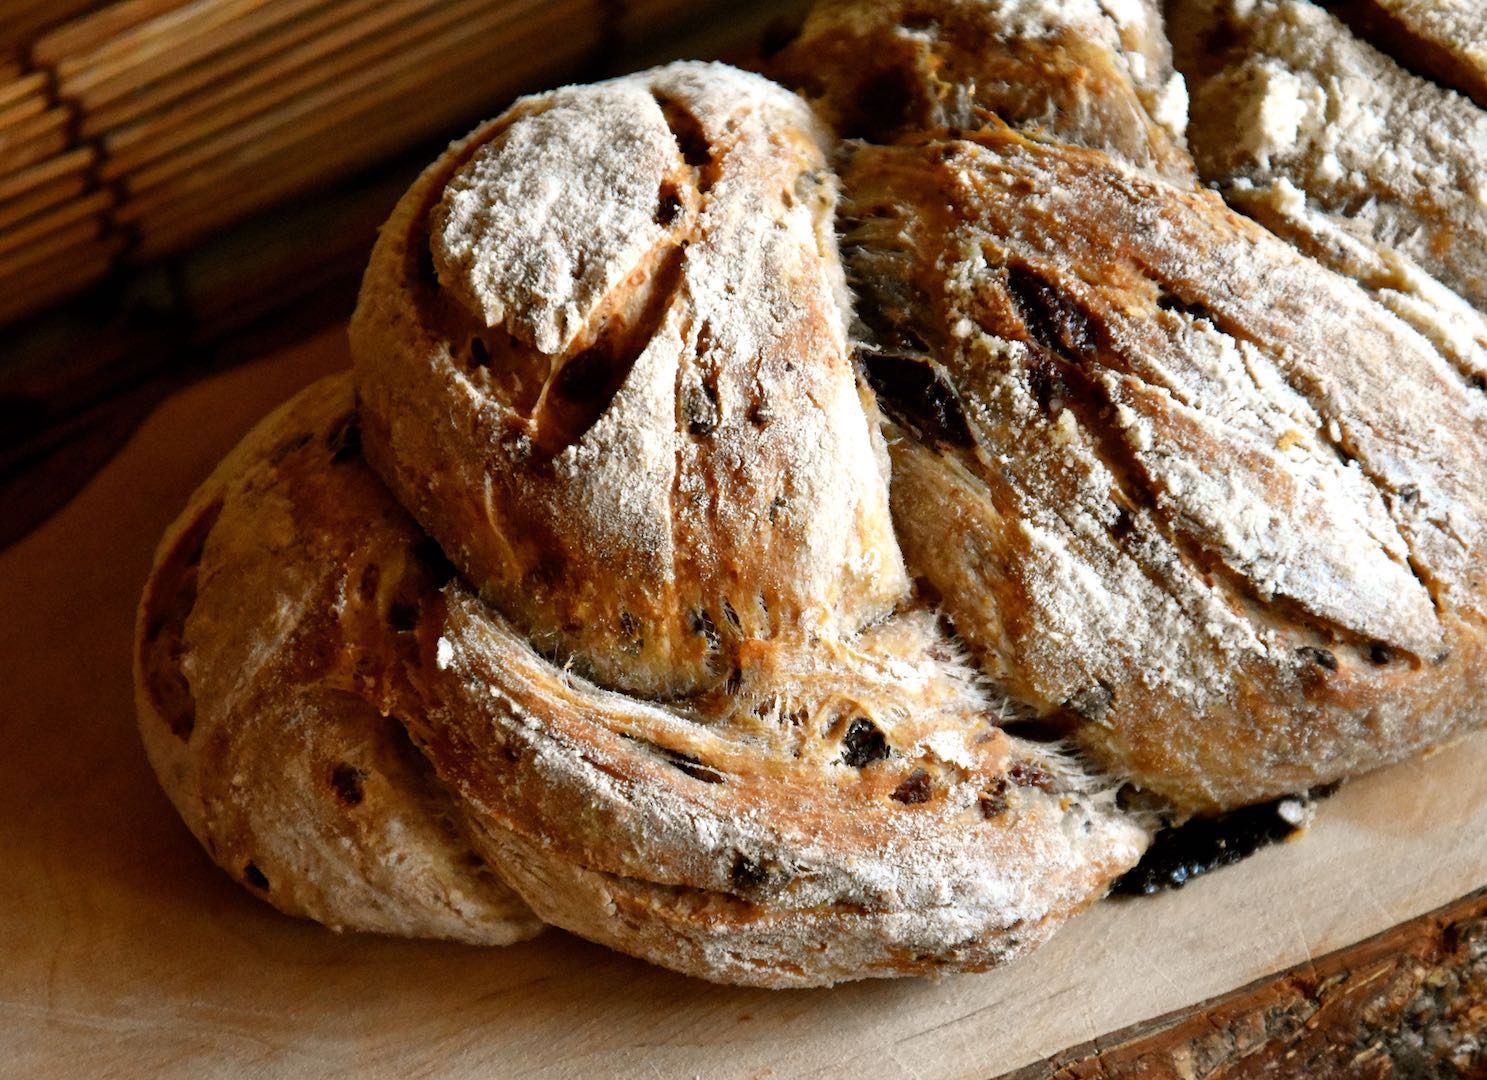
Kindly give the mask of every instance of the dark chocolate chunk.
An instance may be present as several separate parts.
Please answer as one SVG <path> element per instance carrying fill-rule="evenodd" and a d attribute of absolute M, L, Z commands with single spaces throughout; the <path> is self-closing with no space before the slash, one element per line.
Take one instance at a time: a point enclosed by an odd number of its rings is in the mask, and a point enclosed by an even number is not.
<path fill-rule="evenodd" d="M 871 720 L 861 717 L 851 720 L 843 739 L 842 761 L 848 766 L 860 768 L 889 757 L 889 748 L 883 734 Z"/>
<path fill-rule="evenodd" d="M 868 381 L 891 417 L 923 438 L 958 447 L 971 447 L 974 441 L 957 395 L 938 370 L 926 358 L 889 353 L 867 353 L 863 359 Z"/>
<path fill-rule="evenodd" d="M 331 772 L 330 784 L 338 799 L 349 808 L 360 805 L 364 798 L 363 784 L 366 774 L 360 769 L 348 763 L 343 762 L 336 765 Z"/>
<path fill-rule="evenodd" d="M 1028 332 L 1034 341 L 1054 351 L 1076 360 L 1091 358 L 1096 354 L 1096 336 L 1088 317 L 1070 300 L 1030 268 L 1019 266 L 1008 267 L 1007 287 L 1019 309 Z"/>
<path fill-rule="evenodd" d="M 1194 877 L 1238 862 L 1263 847 L 1292 835 L 1299 827 L 1281 815 L 1280 808 L 1285 799 L 1243 808 L 1213 817 L 1196 818 L 1160 833 L 1137 865 L 1116 881 L 1111 892 L 1122 895 L 1148 895 L 1170 888 L 1180 888 Z"/>
<path fill-rule="evenodd" d="M 932 794 L 932 782 L 927 771 L 922 768 L 916 768 L 895 788 L 890 797 L 896 801 L 908 805 L 922 804 L 928 801 Z"/>
<path fill-rule="evenodd" d="M 1025 369 L 1029 390 L 1043 413 L 1052 412 L 1056 406 L 1061 407 L 1070 395 L 1058 360 L 1047 352 L 1034 350 Z"/>
<path fill-rule="evenodd" d="M 1297 653 L 1306 660 L 1329 671 L 1338 671 L 1339 665 L 1336 655 L 1328 649 L 1311 646 L 1302 646 L 1297 649 Z"/>
<path fill-rule="evenodd" d="M 1007 777 L 1019 787 L 1033 787 L 1051 794 L 1056 791 L 1057 785 L 1055 776 L 1042 766 L 1030 761 L 1015 761 L 1008 770 Z"/>
<path fill-rule="evenodd" d="M 743 853 L 739 853 L 733 863 L 731 870 L 731 880 L 736 888 L 746 891 L 756 890 L 768 882 L 769 874 L 765 866 L 755 861 Z"/>
<path fill-rule="evenodd" d="M 980 796 L 979 806 L 984 819 L 991 820 L 1006 812 L 1010 804 L 1011 785 L 1006 777 L 999 777 L 993 786 Z"/>
<path fill-rule="evenodd" d="M 612 395 L 611 384 L 617 382 L 615 375 L 616 361 L 602 348 L 596 346 L 579 353 L 560 369 L 553 385 L 554 392 L 570 401 L 584 403 L 605 400 Z"/>

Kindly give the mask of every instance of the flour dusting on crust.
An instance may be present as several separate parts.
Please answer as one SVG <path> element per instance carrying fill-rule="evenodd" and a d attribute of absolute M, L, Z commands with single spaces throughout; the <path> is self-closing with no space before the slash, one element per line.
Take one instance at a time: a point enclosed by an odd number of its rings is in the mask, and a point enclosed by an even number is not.
<path fill-rule="evenodd" d="M 495 943 L 535 933 L 542 920 L 703 979 L 775 987 L 986 968 L 1032 949 L 1138 860 L 1159 820 L 1293 793 L 1396 760 L 1483 721 L 1487 691 L 1487 336 L 1481 311 L 1482 115 L 1468 100 L 1413 75 L 1302 0 L 1181 0 L 1177 55 L 1192 78 L 1195 162 L 1231 203 L 1200 187 L 1184 138 L 1187 97 L 1155 0 L 823 0 L 777 68 L 804 96 L 719 64 L 680 64 L 524 99 L 453 147 L 407 192 L 378 240 L 351 330 L 355 375 L 316 384 L 257 428 L 206 483 L 165 539 L 141 609 L 136 665 L 142 733 L 162 783 L 214 859 L 273 904 L 333 925 Z M 1371 0 L 1419 43 L 1470 20 L 1458 7 Z"/>

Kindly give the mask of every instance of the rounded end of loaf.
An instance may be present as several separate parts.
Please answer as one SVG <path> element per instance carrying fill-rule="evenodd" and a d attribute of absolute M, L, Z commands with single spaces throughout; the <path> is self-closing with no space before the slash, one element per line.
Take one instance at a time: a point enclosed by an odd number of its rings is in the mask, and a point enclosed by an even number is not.
<path fill-rule="evenodd" d="M 412 555 L 426 542 L 357 459 L 356 416 L 349 378 L 338 375 L 311 386 L 259 424 L 200 487 L 163 539 L 139 607 L 134 655 L 139 726 L 148 757 L 168 797 L 210 857 L 250 891 L 284 912 L 337 928 L 501 946 L 534 936 L 543 925 L 472 850 L 457 824 L 457 815 L 397 720 L 379 710 L 376 690 L 379 649 L 358 639 L 370 629 L 382 634 L 407 593 L 430 574 Z"/>

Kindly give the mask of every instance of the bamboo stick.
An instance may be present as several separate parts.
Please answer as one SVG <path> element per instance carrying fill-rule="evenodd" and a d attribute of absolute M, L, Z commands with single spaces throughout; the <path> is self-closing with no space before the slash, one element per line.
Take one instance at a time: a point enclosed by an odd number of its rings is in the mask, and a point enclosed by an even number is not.
<path fill-rule="evenodd" d="M 7 323 L 38 310 L 96 281 L 109 270 L 118 245 L 103 243 L 84 246 L 66 254 L 66 258 L 56 257 L 45 274 L 38 274 L 33 264 L 11 272 L 0 270 L 0 324 Z"/>
<path fill-rule="evenodd" d="M 197 100 L 208 92 L 231 93 L 234 86 L 254 78 L 261 66 L 272 62 L 284 52 L 304 43 L 335 34 L 341 27 L 353 27 L 375 18 L 380 10 L 397 6 L 384 0 L 343 0 L 286 25 L 276 33 L 260 35 L 239 47 L 177 73 L 174 77 L 143 85 L 126 97 L 94 107 L 82 119 L 81 132 L 86 138 L 106 134 L 112 139 L 120 131 L 168 110 L 172 116 L 196 110 Z M 422 5 L 431 0 L 415 0 Z"/>
<path fill-rule="evenodd" d="M 80 147 L 66 153 L 46 159 L 30 168 L 21 170 L 0 178 L 0 202 L 19 198 L 32 190 L 65 180 L 70 174 L 84 174 L 96 159 L 96 152 L 90 147 Z"/>
<path fill-rule="evenodd" d="M 0 51 L 21 47 L 45 30 L 98 5 L 102 0 L 9 0 L 6 4 L 5 20 L 0 29 Z"/>
<path fill-rule="evenodd" d="M 102 216 L 112 203 L 111 193 L 99 191 L 64 204 L 51 212 L 34 217 L 14 228 L 0 232 L 0 265 L 14 260 L 16 251 L 23 250 L 28 255 L 35 251 L 44 251 L 54 244 L 56 237 L 69 236 L 84 225 L 91 226 L 90 238 L 101 235 L 104 225 Z"/>
<path fill-rule="evenodd" d="M 27 275 L 34 275 L 34 285 L 39 289 L 45 284 L 45 280 L 54 274 L 67 275 L 69 267 L 76 262 L 85 262 L 104 245 L 109 244 L 114 238 L 100 236 L 96 228 L 89 228 L 90 222 L 81 222 L 61 231 L 47 235 L 43 240 L 21 251 L 8 254 L 0 260 L 0 278 L 10 277 L 24 280 Z"/>
<path fill-rule="evenodd" d="M 455 122 L 471 123 L 504 107 L 516 86 L 551 70 L 554 54 L 530 48 L 518 49 L 505 87 L 493 95 L 489 83 L 487 52 L 474 49 L 454 66 L 432 73 L 424 72 L 423 87 L 399 79 L 384 100 L 353 96 L 346 111 L 324 112 L 288 133 L 294 137 L 276 143 L 277 153 L 258 158 L 250 168 L 237 159 L 229 159 L 237 175 L 231 178 L 239 194 L 230 209 L 217 194 L 230 179 L 217 170 L 202 170 L 169 191 L 128 198 L 118 210 L 122 220 L 139 221 L 142 252 L 155 253 L 170 249 L 221 220 L 316 183 L 323 174 L 336 175 L 400 146 L 427 128 L 426 121 L 433 114 L 444 125 Z M 590 38 L 569 37 L 565 55 L 577 60 L 597 41 L 597 27 Z M 333 160 L 322 155 L 312 161 L 307 151 L 323 144 L 328 133 L 341 134 Z M 384 104 L 389 100 L 418 104 L 418 108 L 389 113 Z M 512 44 L 533 46 L 549 38 L 538 24 L 538 34 Z"/>
<path fill-rule="evenodd" d="M 199 57 L 204 42 L 208 47 L 242 33 L 244 27 L 263 27 L 295 17 L 325 0 L 213 0 L 179 7 L 140 24 L 104 43 L 90 52 L 66 57 L 55 63 L 60 91 L 90 106 L 109 97 L 108 81 L 142 71 L 152 74 L 169 71 Z"/>
<path fill-rule="evenodd" d="M 44 93 L 36 92 L 27 97 L 23 97 L 7 105 L 0 106 L 0 131 L 9 128 L 40 115 L 47 110 L 49 103 Z"/>
<path fill-rule="evenodd" d="M 13 108 L 19 103 L 35 99 L 44 103 L 46 99 L 45 90 L 47 77 L 44 73 L 38 72 L 22 76 L 18 74 L 12 78 L 5 78 L 4 73 L 0 71 L 0 112 Z"/>
<path fill-rule="evenodd" d="M 627 49 L 689 33 L 704 13 L 726 11 L 752 25 L 768 10 L 804 5 L 805 0 L 769 0 L 739 7 L 722 0 L 44 0 L 0 0 L 6 26 L 0 33 L 0 287 L 27 294 L 0 302 L 0 322 L 58 293 L 58 280 L 77 288 L 105 272 L 121 251 L 130 262 L 180 250 L 221 226 L 289 196 L 329 184 L 416 141 L 499 112 L 516 92 L 570 72 L 602 46 Z M 30 28 L 14 56 L 3 49 L 16 19 Z"/>
<path fill-rule="evenodd" d="M 68 146 L 68 112 L 64 109 L 54 109 L 0 129 L 0 177 L 19 171 L 52 155 L 62 153 Z"/>
<path fill-rule="evenodd" d="M 168 159 L 134 173 L 124 180 L 133 202 L 146 199 L 144 194 L 184 175 L 198 183 L 206 163 L 226 157 L 228 173 L 240 164 L 260 159 L 280 144 L 286 132 L 295 137 L 301 124 L 313 124 L 322 131 L 363 102 L 379 102 L 406 109 L 405 95 L 411 88 L 441 80 L 440 66 L 459 63 L 468 56 L 491 56 L 490 45 L 483 35 L 497 27 L 514 24 L 522 27 L 522 40 L 553 45 L 540 34 L 528 34 L 528 26 L 550 31 L 567 28 L 569 11 L 585 6 L 580 0 L 554 4 L 549 0 L 520 0 L 507 6 L 486 11 L 426 41 L 417 42 L 383 61 L 287 103 L 284 108 L 201 142 Z M 592 27 L 587 37 L 569 34 L 565 56 L 579 56 L 598 40 Z M 481 83 L 491 93 L 507 80 L 493 68 Z M 520 14 L 532 14 L 531 20 L 519 20 Z"/>
<path fill-rule="evenodd" d="M 49 209 L 81 195 L 88 188 L 88 178 L 81 170 L 52 180 L 48 183 L 34 187 L 9 199 L 0 200 L 0 244 L 4 243 L 5 231 Z"/>
<path fill-rule="evenodd" d="M 119 0 L 91 14 L 77 18 L 39 37 L 32 46 L 31 55 L 37 64 L 54 68 L 66 58 L 100 48 L 109 41 L 120 38 L 130 29 L 186 4 L 192 0 Z M 85 3 L 75 3 L 79 9 L 92 5 Z"/>
<path fill-rule="evenodd" d="M 488 0 L 453 0 L 429 12 L 427 0 L 382 3 L 374 16 L 351 23 L 340 32 L 316 38 L 253 71 L 250 76 L 220 86 L 168 111 L 106 136 L 109 159 L 105 174 L 113 178 L 139 169 L 145 164 L 169 157 L 188 144 L 262 114 L 320 87 L 354 74 L 360 68 L 395 53 L 446 23 L 456 22 L 488 4 Z M 404 25 L 397 25 L 411 16 L 417 20 Z"/>
<path fill-rule="evenodd" d="M 235 220 L 274 202 L 314 187 L 324 187 L 369 161 L 385 155 L 419 133 L 416 122 L 411 121 L 406 124 L 392 126 L 358 140 L 353 148 L 333 162 L 322 162 L 316 169 L 296 168 L 293 158 L 268 163 L 258 174 L 259 183 L 234 202 L 228 203 L 212 199 L 208 191 L 202 190 L 184 195 L 173 204 L 139 223 L 140 241 L 138 253 L 141 258 L 150 258 L 185 247 L 230 221 Z M 466 108 L 462 119 L 470 121 L 485 110 Z"/>

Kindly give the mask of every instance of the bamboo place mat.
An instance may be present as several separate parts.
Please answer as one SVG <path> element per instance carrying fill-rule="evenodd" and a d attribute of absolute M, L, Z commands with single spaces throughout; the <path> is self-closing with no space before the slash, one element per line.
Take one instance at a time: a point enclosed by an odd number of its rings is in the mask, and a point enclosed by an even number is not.
<path fill-rule="evenodd" d="M 181 824 L 153 780 L 135 732 L 129 661 L 132 613 L 159 534 L 214 463 L 259 416 L 316 376 L 347 364 L 343 327 L 172 395 L 73 503 L 0 557 L 0 866 L 0 1074 L 32 1076 L 427 1076 L 988 1077 L 1201 1001 L 1386 930 L 1487 884 L 1487 732 L 1347 785 L 1321 805 L 1308 833 L 1166 895 L 1096 904 L 1019 965 L 981 975 L 850 984 L 829 990 L 777 992 L 717 987 L 651 967 L 555 931 L 510 949 L 483 949 L 335 933 L 277 914 L 214 868 Z"/>
<path fill-rule="evenodd" d="M 724 0 L 119 0 L 109 3 L 50 0 L 0 1 L 0 326 L 100 278 L 111 267 L 184 250 L 233 221 L 302 192 L 324 188 L 360 168 L 438 133 L 449 137 L 502 108 L 516 93 L 563 79 L 602 72 L 619 58 L 712 21 L 752 33 L 763 15 L 799 13 L 805 2 L 771 0 L 741 8 Z"/>

